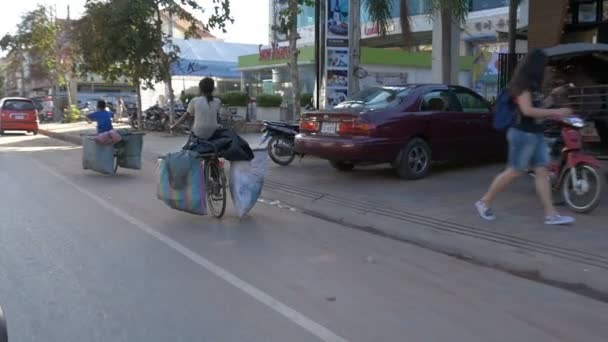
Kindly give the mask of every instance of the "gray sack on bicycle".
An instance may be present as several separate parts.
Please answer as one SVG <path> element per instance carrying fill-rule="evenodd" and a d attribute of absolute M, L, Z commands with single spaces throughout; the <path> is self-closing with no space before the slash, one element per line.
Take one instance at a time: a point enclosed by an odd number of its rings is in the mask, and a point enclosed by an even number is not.
<path fill-rule="evenodd" d="M 83 145 L 83 154 L 82 165 L 85 170 L 89 169 L 104 174 L 114 174 L 114 147 L 111 145 L 103 145 L 96 142 L 94 136 L 84 136 L 82 141 Z"/>
<path fill-rule="evenodd" d="M 122 168 L 140 170 L 142 167 L 142 162 L 141 157 L 143 146 L 143 135 L 139 134 L 131 134 L 127 130 L 117 131 L 122 136 L 124 145 L 124 152 L 118 160 L 118 165 Z"/>

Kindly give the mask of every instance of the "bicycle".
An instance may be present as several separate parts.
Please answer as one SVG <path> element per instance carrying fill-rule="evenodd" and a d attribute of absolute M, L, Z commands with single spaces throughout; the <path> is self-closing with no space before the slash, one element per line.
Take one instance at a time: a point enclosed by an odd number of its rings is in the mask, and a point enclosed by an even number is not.
<path fill-rule="evenodd" d="M 201 155 L 200 157 L 204 162 L 204 172 L 205 182 L 207 186 L 207 191 L 206 198 L 211 214 L 218 219 L 223 217 L 225 213 L 227 201 L 227 180 L 224 169 L 224 162 L 220 160 L 221 156 L 216 152 L 214 153 Z"/>
<path fill-rule="evenodd" d="M 237 115 L 237 108 L 223 106 L 222 111 L 218 116 L 218 121 L 222 127 L 229 129 L 233 129 L 238 128 L 245 123 L 245 118 L 241 116 Z"/>

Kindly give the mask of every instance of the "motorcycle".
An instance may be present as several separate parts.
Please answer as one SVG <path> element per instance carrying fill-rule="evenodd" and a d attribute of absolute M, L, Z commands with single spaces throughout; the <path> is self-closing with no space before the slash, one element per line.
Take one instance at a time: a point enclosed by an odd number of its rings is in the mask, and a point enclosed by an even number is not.
<path fill-rule="evenodd" d="M 189 118 L 174 129 L 174 132 L 184 134 L 189 134 L 191 130 L 192 124 L 192 118 Z M 186 115 L 186 111 L 177 111 L 176 109 L 175 114 L 175 121 L 176 121 L 180 120 L 183 115 Z"/>
<path fill-rule="evenodd" d="M 40 124 L 41 123 L 49 123 L 54 121 L 53 111 L 40 111 L 38 115 Z"/>
<path fill-rule="evenodd" d="M 268 145 L 268 153 L 270 158 L 279 165 L 286 166 L 292 163 L 298 153 L 295 150 L 294 145 L 295 137 L 299 132 L 299 127 L 300 126 L 281 122 L 263 121 L 264 126 L 262 130 L 264 134 L 261 143 L 262 144 L 269 140 Z"/>
<path fill-rule="evenodd" d="M 569 117 L 556 120 L 559 133 L 553 134 L 549 131 L 544 139 L 551 148 L 551 161 L 549 167 L 550 181 L 556 202 L 560 203 L 565 202 L 568 208 L 579 213 L 587 213 L 596 208 L 600 200 L 602 188 L 602 181 L 598 171 L 601 164 L 596 158 L 583 150 L 581 130 L 586 125 L 583 119 L 576 117 Z M 529 175 L 534 176 L 534 172 L 530 171 Z"/>
<path fill-rule="evenodd" d="M 158 131 L 164 131 L 168 127 L 169 119 L 168 115 L 162 107 L 155 105 L 143 111 L 142 116 L 143 130 Z M 129 122 L 130 126 L 134 129 L 140 129 L 137 117 L 137 112 L 129 112 Z"/>

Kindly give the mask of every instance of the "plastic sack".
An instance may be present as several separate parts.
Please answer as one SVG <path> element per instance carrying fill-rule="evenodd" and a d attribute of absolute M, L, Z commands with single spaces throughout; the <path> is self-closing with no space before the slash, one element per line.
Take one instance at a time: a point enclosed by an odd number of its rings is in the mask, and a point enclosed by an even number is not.
<path fill-rule="evenodd" d="M 122 148 L 123 150 L 118 161 L 118 165 L 123 168 L 140 170 L 142 167 L 142 160 L 141 156 L 143 147 L 143 134 L 128 134 L 123 136 L 123 141 L 124 145 Z"/>
<path fill-rule="evenodd" d="M 190 170 L 188 173 L 185 186 L 181 189 L 174 189 L 171 185 L 171 176 L 168 163 L 165 159 L 159 159 L 158 170 L 158 175 L 157 198 L 162 201 L 170 207 L 177 210 L 186 212 L 197 215 L 207 215 L 206 198 L 206 188 L 203 164 L 197 160 L 193 160 Z"/>
<path fill-rule="evenodd" d="M 250 161 L 235 161 L 230 163 L 230 191 L 233 203 L 239 217 L 240 218 L 244 217 L 255 205 L 262 191 L 267 161 L 267 150 L 254 150 L 254 159 Z"/>
<path fill-rule="evenodd" d="M 122 139 L 121 135 L 117 132 L 115 130 L 111 130 L 106 132 L 98 134 L 95 138 L 95 142 L 99 144 L 106 145 L 113 145 L 121 141 Z"/>
<path fill-rule="evenodd" d="M 95 141 L 95 137 L 85 136 L 83 139 L 83 152 L 82 165 L 85 170 L 89 169 L 104 174 L 114 174 L 114 149 L 113 145 L 103 145 L 99 144 Z"/>

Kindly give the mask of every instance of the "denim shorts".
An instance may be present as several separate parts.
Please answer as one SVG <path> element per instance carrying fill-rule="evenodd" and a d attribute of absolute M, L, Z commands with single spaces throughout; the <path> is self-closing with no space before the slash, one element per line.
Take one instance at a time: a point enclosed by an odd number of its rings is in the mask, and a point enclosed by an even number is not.
<path fill-rule="evenodd" d="M 508 165 L 512 168 L 518 171 L 524 172 L 531 169 L 548 166 L 550 160 L 548 147 L 544 139 L 543 133 L 533 133 L 527 132 L 514 128 L 510 128 L 507 134 L 507 138 L 509 145 Z"/>

